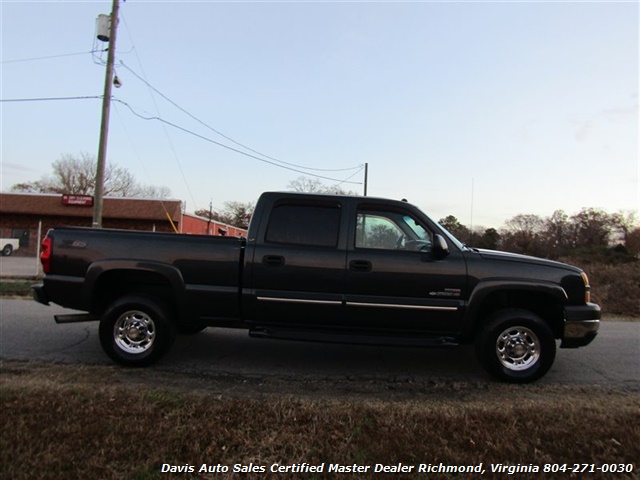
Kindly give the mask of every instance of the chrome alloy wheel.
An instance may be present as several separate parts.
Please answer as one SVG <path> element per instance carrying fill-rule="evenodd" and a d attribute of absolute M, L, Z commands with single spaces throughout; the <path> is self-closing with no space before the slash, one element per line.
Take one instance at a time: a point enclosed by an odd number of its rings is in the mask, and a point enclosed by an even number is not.
<path fill-rule="evenodd" d="M 532 330 L 525 327 L 515 326 L 505 330 L 497 337 L 496 346 L 496 351 L 499 360 L 503 366 L 512 371 L 519 371 L 527 369 L 536 363 L 540 357 L 541 344 L 537 336 Z"/>
<path fill-rule="evenodd" d="M 125 352 L 132 354 L 140 354 L 145 352 L 153 346 L 156 335 L 156 328 L 153 320 L 149 315 L 142 311 L 136 310 L 132 310 L 123 313 L 116 321 L 114 327 L 114 340 L 116 345 Z"/>

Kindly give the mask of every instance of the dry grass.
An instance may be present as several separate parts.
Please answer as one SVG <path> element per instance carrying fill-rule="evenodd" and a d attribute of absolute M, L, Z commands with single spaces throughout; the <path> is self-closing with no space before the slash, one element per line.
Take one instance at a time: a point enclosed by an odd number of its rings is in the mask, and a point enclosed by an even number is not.
<path fill-rule="evenodd" d="M 619 315 L 627 317 L 640 317 L 640 260 L 629 257 L 608 257 L 600 255 L 584 255 L 560 258 L 559 261 L 575 265 L 583 269 L 589 276 L 592 292 L 592 301 L 599 304 L 606 318 L 611 315 Z"/>
<path fill-rule="evenodd" d="M 4 479 L 129 479 L 148 480 L 166 478 L 210 479 L 297 478 L 477 478 L 481 476 L 358 474 L 181 474 L 160 472 L 162 464 L 185 465 L 233 465 L 238 463 L 259 465 L 307 463 L 333 463 L 371 465 L 378 463 L 417 465 L 421 463 L 467 465 L 498 463 L 508 464 L 583 463 L 636 463 L 634 474 L 567 475 L 546 473 L 513 475 L 486 474 L 484 478 L 533 478 L 537 479 L 578 478 L 619 479 L 640 477 L 640 392 L 605 391 L 594 387 L 553 387 L 459 384 L 426 386 L 420 397 L 387 399 L 383 396 L 313 395 L 306 393 L 228 394 L 210 378 L 171 386 L 174 378 L 170 373 L 152 381 L 144 381 L 144 374 L 106 367 L 51 366 L 4 362 L 0 371 L 0 426 L 0 477 Z M 165 381 L 163 389 L 153 385 Z"/>
<path fill-rule="evenodd" d="M 585 267 L 585 271 L 588 273 L 592 287 L 594 301 L 600 304 L 603 312 L 636 317 L 640 316 L 640 262 L 635 262 L 611 265 L 602 263 L 593 264 Z"/>
<path fill-rule="evenodd" d="M 31 287 L 36 281 L 7 279 L 4 278 L 0 280 L 0 296 L 4 298 L 11 298 L 32 297 Z"/>

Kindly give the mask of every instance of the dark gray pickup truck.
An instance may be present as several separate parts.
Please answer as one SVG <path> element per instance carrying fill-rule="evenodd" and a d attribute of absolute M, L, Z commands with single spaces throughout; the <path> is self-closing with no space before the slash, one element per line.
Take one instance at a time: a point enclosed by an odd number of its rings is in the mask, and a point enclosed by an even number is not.
<path fill-rule="evenodd" d="M 405 202 L 366 197 L 276 193 L 264 193 L 258 201 L 247 239 L 84 228 L 55 228 L 45 237 L 41 258 L 45 274 L 42 284 L 33 286 L 35 299 L 44 304 L 51 302 L 87 313 L 56 316 L 57 323 L 99 320 L 99 336 L 105 352 L 116 361 L 131 366 L 149 365 L 168 351 L 177 333 L 196 333 L 207 327 L 245 328 L 254 337 L 408 346 L 447 346 L 474 342 L 479 361 L 493 377 L 512 382 L 529 382 L 543 376 L 554 363 L 557 338 L 562 348 L 588 345 L 597 334 L 601 309 L 591 302 L 587 276 L 579 268 L 546 260 L 466 247 L 417 208 Z"/>

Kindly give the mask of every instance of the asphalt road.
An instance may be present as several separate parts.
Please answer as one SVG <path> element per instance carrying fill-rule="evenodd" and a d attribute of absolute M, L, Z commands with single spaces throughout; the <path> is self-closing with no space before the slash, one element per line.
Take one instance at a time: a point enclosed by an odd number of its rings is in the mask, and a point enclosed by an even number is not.
<path fill-rule="evenodd" d="M 454 381 L 488 382 L 492 381 L 477 364 L 472 347 L 433 349 L 358 346 L 252 339 L 244 331 L 210 328 L 197 335 L 179 337 L 170 353 L 156 365 L 149 367 L 157 371 L 182 372 L 215 375 L 223 374 L 253 377 L 294 376 L 298 379 L 356 380 L 379 379 L 395 381 L 423 381 L 443 379 Z M 72 312 L 55 306 L 45 306 L 29 300 L 0 299 L 0 358 L 91 365 L 113 365 L 100 348 L 97 322 L 57 325 L 53 319 L 54 314 Z M 602 322 L 599 336 L 590 346 L 571 350 L 559 349 L 553 369 L 537 384 L 548 385 L 591 385 L 636 390 L 640 390 L 640 323 Z"/>

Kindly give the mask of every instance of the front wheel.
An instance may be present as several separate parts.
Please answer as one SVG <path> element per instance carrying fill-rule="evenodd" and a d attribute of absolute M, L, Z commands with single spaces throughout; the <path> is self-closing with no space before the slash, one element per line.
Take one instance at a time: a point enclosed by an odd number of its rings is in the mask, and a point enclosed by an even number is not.
<path fill-rule="evenodd" d="M 169 317 L 168 308 L 162 303 L 146 296 L 130 295 L 118 299 L 107 308 L 100 323 L 99 330 L 99 336 L 102 347 L 106 354 L 118 363 L 128 366 L 146 366 L 152 364 L 168 352 L 175 338 L 175 330 Z"/>
<path fill-rule="evenodd" d="M 524 310 L 515 309 L 499 311 L 492 316 L 477 337 L 476 342 L 476 351 L 479 361 L 490 374 L 501 380 L 516 383 L 525 383 L 534 381 L 546 374 L 551 367 L 555 359 L 556 348 L 555 339 L 549 326 L 538 316 L 531 312 Z"/>

